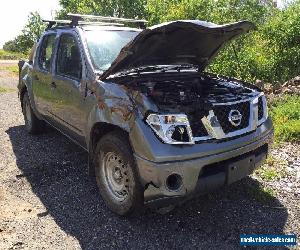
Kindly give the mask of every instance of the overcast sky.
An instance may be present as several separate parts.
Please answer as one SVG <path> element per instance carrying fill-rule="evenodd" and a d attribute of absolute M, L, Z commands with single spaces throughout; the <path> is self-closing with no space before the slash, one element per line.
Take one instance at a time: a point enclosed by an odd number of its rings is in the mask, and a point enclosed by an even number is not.
<path fill-rule="evenodd" d="M 43 18 L 51 18 L 54 11 L 59 9 L 59 0 L 2 0 L 0 12 L 0 49 L 5 42 L 12 39 L 18 35 L 22 29 L 24 25 L 27 20 L 28 14 L 35 11 L 39 12 Z M 284 0 L 278 0 L 278 5 L 282 7 Z M 288 0 L 286 1 L 292 1 Z"/>

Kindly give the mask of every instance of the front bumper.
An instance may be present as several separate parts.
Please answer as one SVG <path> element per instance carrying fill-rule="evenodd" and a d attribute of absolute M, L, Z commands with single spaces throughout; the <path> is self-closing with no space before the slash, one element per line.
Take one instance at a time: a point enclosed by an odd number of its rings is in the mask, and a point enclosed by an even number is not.
<path fill-rule="evenodd" d="M 267 155 L 269 147 L 272 142 L 273 136 L 273 128 L 271 120 L 269 118 L 265 123 L 258 127 L 256 131 L 250 134 L 228 141 L 207 143 L 185 147 L 164 144 L 168 147 L 171 146 L 174 150 L 170 151 L 169 149 L 159 153 L 158 158 L 154 161 L 142 157 L 135 153 L 136 161 L 142 184 L 146 187 L 144 194 L 144 199 L 146 204 L 159 204 L 164 203 L 168 204 L 180 200 L 196 195 L 206 193 L 212 190 L 243 178 L 252 173 L 255 168 L 262 164 Z M 168 187 L 167 178 L 173 174 L 180 175 L 182 182 L 180 188 L 173 190 Z M 174 151 L 180 149 L 186 152 L 183 157 L 178 158 L 178 155 L 174 155 Z M 145 152 L 155 151 L 155 149 L 148 149 L 144 147 Z M 197 154 L 197 149 L 199 157 L 192 157 Z M 191 159 L 186 159 L 189 155 Z"/>

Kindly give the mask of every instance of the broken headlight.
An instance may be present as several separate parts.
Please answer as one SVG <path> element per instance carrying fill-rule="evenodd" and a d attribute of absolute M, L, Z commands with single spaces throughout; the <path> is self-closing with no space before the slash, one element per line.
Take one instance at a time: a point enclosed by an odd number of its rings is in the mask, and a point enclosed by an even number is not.
<path fill-rule="evenodd" d="M 173 114 L 167 115 L 149 114 L 146 120 L 147 124 L 151 127 L 157 136 L 164 142 L 170 144 L 194 144 L 192 133 L 188 119 L 185 114 Z"/>

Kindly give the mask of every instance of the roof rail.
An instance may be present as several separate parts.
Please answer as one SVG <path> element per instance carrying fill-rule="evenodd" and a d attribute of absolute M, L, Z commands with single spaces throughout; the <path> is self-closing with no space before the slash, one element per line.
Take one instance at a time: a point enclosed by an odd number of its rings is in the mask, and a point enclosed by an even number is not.
<path fill-rule="evenodd" d="M 71 20 L 47 20 L 43 19 L 42 21 L 48 23 L 46 30 L 51 28 L 55 25 L 60 25 L 60 24 L 73 26 L 83 25 L 93 25 L 110 26 L 123 26 L 125 25 L 121 23 L 105 22 L 95 22 L 77 21 L 79 22 L 75 25 L 73 24 L 75 23 Z"/>
<path fill-rule="evenodd" d="M 140 28 L 146 28 L 146 25 L 147 21 L 142 19 L 133 19 L 125 18 L 109 17 L 93 15 L 78 14 L 68 13 L 67 15 L 71 17 L 72 19 L 72 25 L 77 26 L 81 20 L 90 19 L 99 21 L 107 23 L 108 22 L 113 22 L 115 25 L 115 22 L 124 23 L 133 23 L 139 25 Z"/>

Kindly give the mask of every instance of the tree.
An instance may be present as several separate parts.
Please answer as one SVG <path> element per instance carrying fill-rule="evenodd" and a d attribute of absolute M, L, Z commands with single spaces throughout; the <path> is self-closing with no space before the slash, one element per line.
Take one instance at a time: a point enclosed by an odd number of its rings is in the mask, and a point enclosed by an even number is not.
<path fill-rule="evenodd" d="M 16 39 L 8 41 L 3 45 L 3 50 L 8 51 L 17 52 L 17 46 Z"/>
<path fill-rule="evenodd" d="M 74 0 L 60 0 L 60 4 L 62 8 L 58 15 L 59 18 L 66 18 L 66 14 L 70 12 L 73 13 L 87 14 L 91 14 L 109 16 L 121 17 L 136 18 L 140 18 L 145 16 L 145 12 L 146 0 L 84 0 L 80 1 Z"/>
<path fill-rule="evenodd" d="M 233 76 L 247 80 L 252 81 L 264 75 L 263 69 L 260 68 L 262 58 L 256 54 L 256 49 L 261 45 L 257 35 L 261 32 L 261 29 L 268 19 L 277 13 L 278 11 L 274 6 L 272 1 L 265 1 L 262 4 L 261 0 L 198 0 L 148 0 L 147 9 L 149 17 L 150 23 L 154 24 L 171 20 L 186 19 L 198 19 L 213 22 L 219 24 L 235 22 L 242 20 L 248 20 L 254 22 L 259 30 L 250 33 L 249 35 L 240 37 L 224 48 L 221 52 L 209 67 L 208 70 L 217 73 Z"/>
<path fill-rule="evenodd" d="M 300 1 L 298 0 L 293 2 L 284 9 L 280 11 L 275 15 L 268 19 L 264 26 L 261 27 L 261 31 L 259 34 L 259 40 L 264 42 L 264 46 L 260 46 L 257 43 L 257 49 L 259 49 L 266 59 L 263 65 L 265 69 L 264 72 L 264 77 L 270 81 L 285 81 L 300 74 L 300 18 L 299 14 L 300 10 Z"/>
<path fill-rule="evenodd" d="M 264 1 L 263 5 L 260 0 L 184 0 L 148 0 L 146 8 L 150 22 L 154 24 L 165 21 L 183 19 L 194 19 L 205 20 L 221 24 L 224 23 L 233 22 L 241 20 L 248 20 L 260 24 L 264 22 L 268 18 L 270 11 L 274 9 L 273 1 Z"/>

